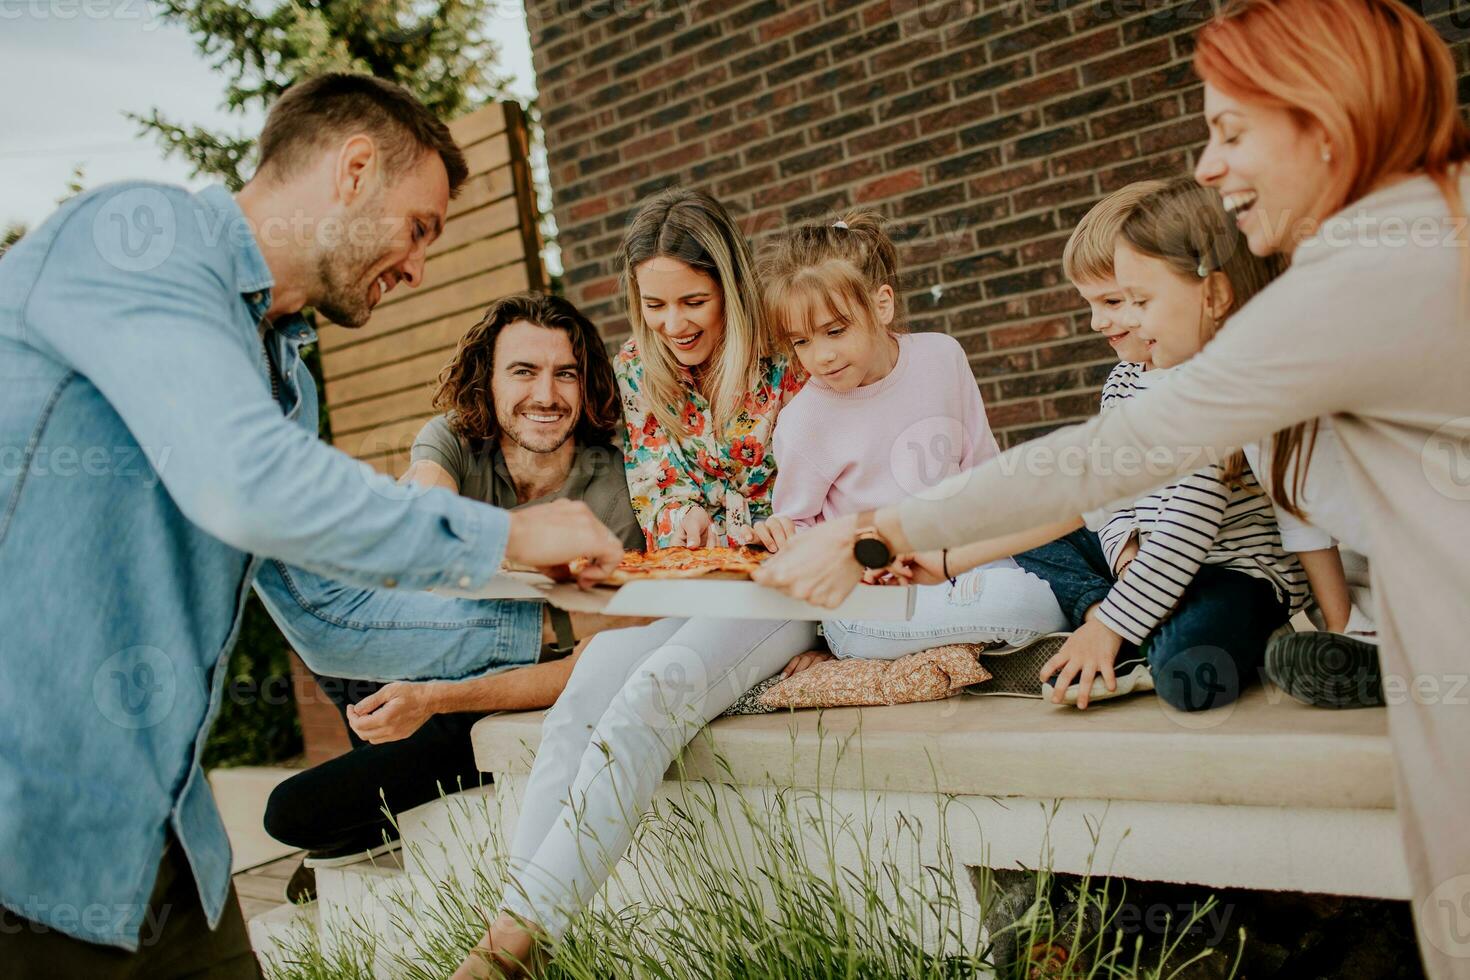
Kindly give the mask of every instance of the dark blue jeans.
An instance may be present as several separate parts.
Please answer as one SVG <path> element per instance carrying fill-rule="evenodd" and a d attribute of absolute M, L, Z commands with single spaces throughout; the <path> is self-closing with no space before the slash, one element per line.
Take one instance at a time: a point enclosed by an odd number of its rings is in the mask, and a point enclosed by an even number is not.
<path fill-rule="evenodd" d="M 1199 711 L 1234 702 L 1244 688 L 1259 678 L 1268 637 L 1290 618 L 1290 610 L 1268 581 L 1215 565 L 1202 565 L 1173 611 L 1144 642 L 1141 649 L 1148 662 L 1159 696 L 1181 711 Z M 1107 595 L 1114 581 L 1097 535 L 1083 528 L 1064 537 L 1013 557 L 1021 567 L 1047 580 L 1073 630 L 1083 623 L 1087 611 Z M 1132 651 L 1132 645 L 1125 639 L 1124 650 Z"/>

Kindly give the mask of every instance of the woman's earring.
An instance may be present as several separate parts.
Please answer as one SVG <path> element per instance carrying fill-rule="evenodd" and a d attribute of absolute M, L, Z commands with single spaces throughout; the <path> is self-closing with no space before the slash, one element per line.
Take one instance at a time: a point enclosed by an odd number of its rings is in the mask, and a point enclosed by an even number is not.
<path fill-rule="evenodd" d="M 1332 151 L 1330 145 L 1324 145 L 1321 150 L 1321 158 L 1324 163 L 1332 163 Z"/>

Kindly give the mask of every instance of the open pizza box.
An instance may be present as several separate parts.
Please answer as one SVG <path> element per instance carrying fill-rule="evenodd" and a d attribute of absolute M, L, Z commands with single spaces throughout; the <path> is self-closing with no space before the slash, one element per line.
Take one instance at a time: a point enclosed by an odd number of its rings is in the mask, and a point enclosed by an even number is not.
<path fill-rule="evenodd" d="M 505 570 L 480 588 L 470 590 L 442 589 L 437 591 L 462 598 L 543 600 L 566 611 L 649 617 L 704 617 L 742 619 L 818 620 L 831 619 L 889 621 L 910 619 L 914 606 L 914 588 L 906 586 L 858 586 L 843 604 L 835 609 L 814 606 L 746 579 L 705 578 L 633 581 L 616 588 L 599 587 L 584 591 L 574 583 L 559 583 L 538 573 Z"/>

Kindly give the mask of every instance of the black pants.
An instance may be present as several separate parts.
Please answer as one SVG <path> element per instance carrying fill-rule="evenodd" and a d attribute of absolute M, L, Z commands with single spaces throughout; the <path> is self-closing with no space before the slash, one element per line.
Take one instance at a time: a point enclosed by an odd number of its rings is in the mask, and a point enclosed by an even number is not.
<path fill-rule="evenodd" d="M 182 849 L 170 836 L 151 895 L 137 952 L 83 941 L 33 922 L 0 907 L 0 975 L 7 980 L 217 980 L 259 980 L 262 974 L 252 951 L 237 897 L 232 886 L 218 928 L 210 930 Z"/>
<path fill-rule="evenodd" d="M 1202 564 L 1169 616 L 1146 638 L 1142 646 L 1159 696 L 1181 711 L 1198 711 L 1228 704 L 1260 676 L 1267 640 L 1291 615 L 1268 581 L 1216 565 Z M 1096 534 L 1083 528 L 1055 541 L 1015 556 L 1022 568 L 1047 580 L 1073 630 L 1080 626 L 1088 609 L 1106 596 L 1115 582 Z"/>
<path fill-rule="evenodd" d="M 394 815 L 440 797 L 442 791 L 449 794 L 490 780 L 475 767 L 469 729 L 484 715 L 476 713 L 436 714 L 407 739 L 379 744 L 366 743 L 347 727 L 354 748 L 346 754 L 291 777 L 278 785 L 269 798 L 263 822 L 268 833 L 281 842 L 316 853 L 366 849 L 383 843 L 385 833 L 391 840 L 399 834 L 383 812 L 385 805 Z M 355 704 L 384 685 L 374 682 L 318 677 L 321 688 L 344 715 L 347 703 Z"/>

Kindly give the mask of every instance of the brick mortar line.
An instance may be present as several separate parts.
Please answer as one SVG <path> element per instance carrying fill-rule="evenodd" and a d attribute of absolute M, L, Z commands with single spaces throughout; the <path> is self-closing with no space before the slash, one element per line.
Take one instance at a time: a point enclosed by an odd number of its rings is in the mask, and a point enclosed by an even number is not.
<path fill-rule="evenodd" d="M 1120 76 L 1053 96 L 1046 97 L 1043 101 L 1023 104 L 1015 107 L 1002 109 L 997 104 L 992 114 L 964 123 L 959 123 L 947 128 L 939 130 L 904 145 L 952 134 L 957 134 L 961 129 L 982 124 L 987 121 L 1001 119 L 1029 110 L 1035 110 L 1044 113 L 1046 109 L 1069 100 L 1122 83 L 1129 83 L 1133 80 L 1156 71 L 1166 70 L 1187 63 L 1188 59 L 1176 59 L 1162 65 L 1133 74 Z M 732 120 L 731 124 L 699 135 L 695 140 L 679 142 L 672 147 L 648 150 L 636 156 L 624 157 L 615 165 L 594 171 L 571 183 L 577 184 L 604 174 L 620 166 L 627 166 L 638 161 L 659 155 L 678 147 L 696 145 L 701 142 L 707 143 L 718 137 L 768 117 L 756 116 L 741 120 Z M 1169 94 L 1179 94 L 1177 90 L 1172 93 L 1165 91 L 1153 94 L 1142 101 L 1133 100 L 1113 108 L 1102 110 L 1098 113 L 1075 116 L 1070 119 L 1051 124 L 1043 124 L 1043 128 L 1055 128 L 1068 125 L 1074 122 L 1088 120 L 1092 115 L 1121 110 L 1135 106 L 1147 104 Z M 888 75 L 876 76 L 830 93 L 831 97 L 840 103 L 842 97 L 858 90 Z M 768 162 L 777 164 L 794 156 L 826 146 L 835 141 L 830 140 L 809 145 Z M 858 130 L 837 139 L 838 141 L 875 131 L 885 124 L 893 125 L 893 120 L 886 120 L 866 129 Z M 890 102 L 922 90 L 922 87 L 908 89 L 885 101 Z M 897 118 L 917 120 L 923 116 L 944 110 L 941 108 Z M 1023 85 L 1055 73 L 1049 72 L 1014 83 L 1014 85 Z M 996 94 L 1005 90 L 1004 85 L 993 92 L 986 92 L 983 97 L 994 99 Z M 839 115 L 859 111 L 861 107 L 854 107 L 849 109 L 839 111 Z M 949 157 L 943 157 L 923 163 L 926 167 Z M 780 138 L 778 133 L 774 133 L 761 141 L 768 141 Z M 892 148 L 885 148 L 875 152 L 882 155 L 892 152 Z M 817 70 L 810 74 L 815 75 L 832 69 L 833 65 L 826 68 Z M 881 107 L 886 102 L 868 103 L 869 108 Z M 598 152 L 611 152 L 621 147 L 614 145 Z M 952 85 L 955 79 L 947 78 L 940 80 L 945 84 Z M 799 76 L 789 81 L 796 82 L 811 76 Z M 1071 68 L 1080 74 L 1082 65 Z M 971 152 L 974 148 L 964 148 L 961 152 Z M 757 164 L 743 164 L 744 169 Z M 653 132 L 641 134 L 644 139 Z M 958 102 L 958 98 L 952 98 L 951 102 Z M 807 128 L 798 132 L 808 132 Z"/>
<path fill-rule="evenodd" d="M 1192 114 L 1182 101 L 1184 94 L 1177 91 L 1166 96 L 1159 96 L 1151 97 L 1140 103 L 1129 103 L 1107 112 L 1118 112 L 1133 107 L 1146 106 L 1157 101 L 1165 101 L 1169 98 L 1175 98 L 1180 101 L 1180 115 L 1175 116 L 1175 118 L 1165 119 L 1161 122 L 1153 123 L 1141 129 L 1129 129 L 1100 137 L 1091 138 L 1085 143 L 1080 143 L 1066 148 L 1062 153 L 1075 154 L 1104 144 L 1113 143 L 1121 138 L 1127 138 L 1131 137 L 1137 139 L 1143 135 L 1153 132 L 1192 118 Z M 1033 131 L 1029 131 L 1025 134 L 992 143 L 981 143 L 959 148 L 953 153 L 940 157 L 920 163 L 915 163 L 910 167 L 889 167 L 885 165 L 885 172 L 890 174 L 903 172 L 903 170 L 919 167 L 926 169 L 948 160 L 953 160 L 971 153 L 977 153 L 988 148 L 996 148 L 1001 151 L 1006 147 L 1026 138 L 1034 137 L 1052 129 L 1062 128 L 1075 122 L 1089 122 L 1090 116 L 1078 116 L 1078 118 L 1053 125 L 1043 125 Z M 919 143 L 923 143 L 953 134 L 970 125 L 975 125 L 975 123 L 963 123 L 955 129 L 943 129 L 905 143 L 897 144 L 867 153 L 854 156 L 844 146 L 844 155 L 845 159 L 840 162 L 832 163 L 832 167 L 823 167 L 823 169 L 831 169 L 844 163 L 854 163 L 874 157 L 884 157 L 896 149 Z M 970 173 L 962 178 L 952 178 L 934 185 L 926 183 L 924 187 L 912 192 L 919 192 L 948 187 L 959 182 L 968 181 L 990 173 L 1016 166 L 1023 166 L 1027 162 L 1033 162 L 1033 160 L 1043 160 L 1048 166 L 1048 171 L 1056 156 L 1061 154 L 1051 154 L 1051 156 L 1024 157 L 1020 159 L 1001 160 L 997 165 Z M 1093 175 L 1099 175 L 1117 167 L 1130 165 L 1150 159 L 1161 154 L 1174 153 L 1185 148 L 1187 144 L 1180 144 L 1179 147 L 1168 147 L 1145 154 L 1139 144 L 1139 156 L 1129 158 L 1097 169 L 1080 170 L 1074 173 L 1066 173 L 1062 175 L 1052 172 L 1048 173 L 1048 182 L 1062 181 L 1089 173 Z M 816 150 L 831 145 L 840 145 L 849 140 L 866 135 L 874 134 L 882 130 L 902 123 L 885 122 L 862 129 L 858 129 L 830 140 L 819 141 L 819 143 L 809 144 L 799 150 L 777 158 L 768 164 L 779 167 L 779 163 L 783 162 L 801 154 Z M 576 181 L 570 181 L 567 187 L 577 187 L 585 182 L 592 181 L 600 176 L 605 176 L 622 166 L 630 166 L 638 160 L 643 160 L 656 155 L 652 153 L 645 157 L 637 157 L 629 162 L 620 162 L 615 166 L 607 167 L 579 177 Z M 598 195 L 606 195 L 623 188 L 634 187 L 634 185 L 652 179 L 656 179 L 660 176 L 674 176 L 680 170 L 670 170 L 670 172 L 658 173 L 633 181 L 626 181 L 616 187 L 609 188 L 605 191 L 594 192 L 594 198 Z M 767 163 L 746 163 L 741 159 L 741 165 L 733 172 L 726 175 L 718 175 L 703 181 L 713 185 L 723 179 L 733 178 L 761 166 L 767 166 Z M 827 188 L 822 188 L 823 193 L 834 191 L 838 188 L 846 188 L 881 178 L 882 172 L 871 176 L 865 180 L 860 178 L 842 184 L 834 184 Z M 687 145 L 694 145 L 708 139 L 712 134 L 707 134 L 698 141 L 693 141 L 687 144 L 679 144 L 669 148 L 664 148 L 663 153 L 669 153 Z M 782 135 L 778 133 L 750 142 L 756 144 L 775 139 Z M 744 197 L 744 195 L 752 195 L 760 188 L 751 188 L 751 191 L 740 191 L 735 193 L 734 198 Z M 791 201 L 771 207 L 784 207 L 800 203 L 801 197 L 797 200 Z M 781 182 L 797 181 L 802 175 L 793 175 L 786 178 L 781 178 Z M 992 200 L 988 197 L 977 198 L 967 197 L 966 200 Z M 706 158 L 710 160 L 720 159 L 721 154 Z M 565 228 L 577 228 L 582 225 L 570 225 Z M 725 132 L 734 127 L 722 129 L 716 132 Z M 730 156 L 735 151 L 730 151 L 722 156 Z M 1129 75 L 1129 79 L 1138 78 L 1138 75 Z M 761 210 L 752 203 L 753 210 Z M 994 118 L 1000 118 L 1000 112 Z M 983 120 L 976 120 L 976 123 L 983 122 Z M 1014 115 L 1014 113 L 1007 113 L 1007 115 Z M 1089 135 L 1091 135 L 1091 128 L 1089 128 Z M 813 195 L 817 189 L 813 188 Z M 817 170 L 817 174 L 823 170 Z M 569 206 L 575 206 L 575 202 Z M 559 221 L 559 227 L 563 223 Z"/>
<path fill-rule="evenodd" d="M 1135 165 L 1177 152 L 1186 151 L 1192 154 L 1195 148 L 1182 145 L 1132 157 L 1103 168 L 1059 176 L 1050 173 L 1045 181 L 990 195 L 977 196 L 968 190 L 968 184 L 979 177 L 1025 163 L 1011 161 L 994 167 L 936 183 L 925 182 L 922 187 L 909 192 L 862 203 L 876 206 L 886 202 L 903 200 L 907 196 L 940 191 L 958 186 L 966 187 L 966 196 L 963 201 L 945 210 L 933 210 L 912 215 L 884 216 L 895 222 L 918 221 L 934 221 L 966 206 L 1001 200 L 1014 204 L 1016 194 L 1028 190 L 1039 189 L 1083 176 L 1099 177 L 1117 168 Z M 727 198 L 727 202 L 751 198 L 748 213 L 756 214 L 773 209 L 784 210 L 815 198 L 853 189 L 864 184 L 911 169 L 924 169 L 955 156 L 951 155 L 898 171 L 889 170 L 882 174 L 860 178 L 818 189 L 814 187 L 812 193 L 790 201 L 762 206 L 754 204 L 753 197 L 758 189 L 740 192 Z M 1014 212 L 999 220 L 976 225 L 962 231 L 967 234 L 984 228 L 1054 213 L 1059 214 L 1068 207 L 1096 199 L 1097 195 L 1090 193 L 1065 202 Z M 575 235 L 594 224 L 601 225 L 605 215 L 601 214 L 575 224 L 558 219 L 558 226 L 563 235 Z M 1062 233 L 1066 230 L 1060 226 L 1048 233 L 977 248 L 1006 248 L 1034 243 Z M 1120 137 L 1113 135 L 1068 148 L 1067 153 L 1077 153 L 1114 141 Z M 902 244 L 922 244 L 956 234 L 956 230 L 944 231 L 936 230 L 930 234 L 907 241 Z M 1127 134 L 1133 138 L 1172 125 L 1188 117 L 1182 116 Z M 600 231 L 595 235 L 586 235 L 591 239 L 616 236 L 615 231 Z M 1010 271 L 1020 271 L 1049 263 L 1031 263 Z M 566 263 L 567 268 L 584 267 L 588 262 Z M 604 193 L 609 194 L 632 187 L 630 183 Z M 785 160 L 813 149 L 809 147 L 781 159 Z M 719 177 L 700 182 L 712 186 L 718 184 Z M 1046 161 L 1050 166 L 1050 158 L 1038 157 L 1032 161 Z M 608 210 L 622 209 L 627 206 L 621 204 Z M 800 180 L 799 176 L 792 176 L 785 181 Z M 921 268 L 934 263 L 926 263 L 915 268 Z M 569 209 L 575 204 L 561 206 Z M 973 152 L 967 148 L 964 153 Z M 741 170 L 753 169 L 747 166 Z M 564 246 L 564 253 L 570 249 Z"/>
<path fill-rule="evenodd" d="M 1121 34 L 1123 24 L 1132 21 L 1117 21 L 1110 25 L 1102 26 L 1081 34 L 1072 35 L 1061 39 L 998 61 L 989 61 L 989 51 L 985 51 L 988 60 L 982 63 L 985 69 L 1001 68 L 1016 62 L 1033 58 L 1037 55 L 1069 43 L 1099 35 L 1106 31 L 1115 30 Z M 901 25 L 902 21 L 892 20 L 861 29 L 855 34 L 817 46 L 761 68 L 755 74 L 751 81 L 764 81 L 764 76 L 771 71 L 797 60 L 824 51 L 833 52 L 842 44 L 852 38 L 878 29 L 886 23 L 897 23 Z M 676 81 L 603 106 L 591 107 L 580 113 L 568 117 L 563 121 L 567 123 L 583 120 L 589 116 L 604 111 L 617 111 L 620 107 L 633 103 L 637 98 L 678 86 Z M 1160 40 L 1172 41 L 1179 34 L 1169 33 L 1132 45 L 1123 42 L 1117 49 L 1084 61 L 1072 63 L 1070 66 L 1080 71 L 1082 67 L 1104 59 L 1117 56 L 1137 47 L 1142 47 Z M 949 41 L 945 39 L 939 29 L 933 29 L 932 33 L 939 33 L 939 49 L 934 58 L 926 60 L 931 61 L 948 54 L 965 51 L 978 47 L 986 48 L 998 38 L 976 41 L 970 44 L 952 47 Z M 763 44 L 758 43 L 750 49 L 733 53 L 725 58 L 701 67 L 700 72 L 724 66 L 728 66 L 736 60 L 768 47 L 778 44 L 788 37 L 782 37 Z M 865 52 L 860 60 L 866 64 L 876 55 L 890 51 L 918 39 L 921 35 L 905 37 L 901 32 L 898 40 Z M 644 113 L 638 113 L 621 122 L 632 123 L 642 120 L 657 109 Z M 634 50 L 622 56 L 621 60 L 632 57 L 642 52 L 649 51 L 653 45 L 646 48 Z M 717 38 L 695 49 L 694 53 L 717 44 L 723 39 Z M 767 86 L 773 88 L 783 87 L 807 76 L 803 75 L 790 79 L 778 86 Z M 729 78 L 723 85 L 732 85 L 742 80 L 745 76 Z M 745 29 L 754 31 L 761 21 L 755 21 Z M 1041 77 L 1061 69 L 1064 66 L 1057 66 L 1044 73 Z M 838 63 L 849 63 L 855 59 L 849 58 L 838 59 Z M 618 83 L 610 76 L 609 85 Z M 902 70 L 911 71 L 914 66 L 910 65 Z M 952 80 L 951 76 L 940 76 L 945 80 Z M 1136 19 L 1142 19 L 1149 15 L 1145 14 Z M 637 78 L 641 72 L 629 77 Z M 682 57 L 682 54 L 665 57 Z M 600 89 L 592 89 L 588 95 Z M 1037 66 L 1032 62 L 1033 72 Z M 662 39 L 654 44 L 663 44 Z M 825 69 L 821 69 L 811 74 L 816 74 Z M 649 66 L 658 63 L 654 60 Z M 671 101 L 670 105 L 679 104 Z M 1082 88 L 1079 93 L 1088 89 Z M 1033 73 L 1032 78 L 1038 77 Z M 977 70 L 982 66 L 976 66 Z"/>

